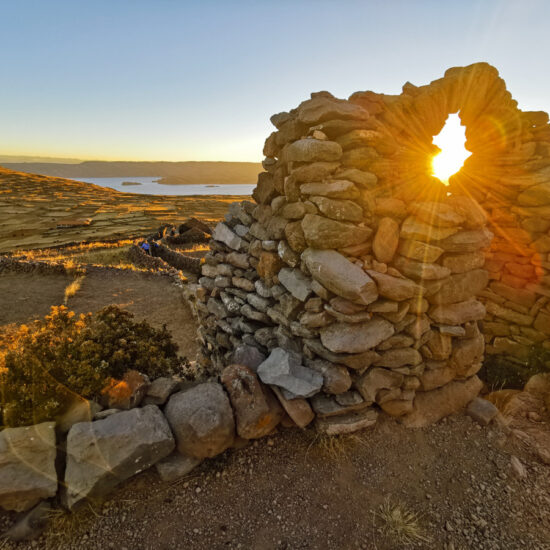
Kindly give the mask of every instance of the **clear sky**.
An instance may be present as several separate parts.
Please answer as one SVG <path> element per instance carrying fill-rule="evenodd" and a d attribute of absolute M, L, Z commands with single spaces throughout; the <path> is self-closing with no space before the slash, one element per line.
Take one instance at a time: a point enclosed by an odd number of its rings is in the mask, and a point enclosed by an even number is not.
<path fill-rule="evenodd" d="M 441 76 L 446 68 L 484 60 L 496 66 L 522 109 L 550 110 L 550 0 L 195 0 L 0 0 L 2 27 L 0 33 L 0 153 L 130 160 L 214 160 L 259 161 L 264 138 L 272 131 L 269 115 L 295 107 L 313 91 L 329 90 L 340 98 L 364 89 L 397 94 L 406 80 L 421 85 Z"/>

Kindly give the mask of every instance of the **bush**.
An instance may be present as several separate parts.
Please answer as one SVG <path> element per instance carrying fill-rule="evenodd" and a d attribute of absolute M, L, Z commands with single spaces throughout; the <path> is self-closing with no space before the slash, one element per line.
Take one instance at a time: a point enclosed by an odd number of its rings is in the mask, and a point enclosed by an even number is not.
<path fill-rule="evenodd" d="M 20 426 L 29 425 L 53 419 L 64 411 L 74 394 L 89 399 L 97 399 L 111 378 L 121 379 L 127 370 L 134 369 L 153 378 L 173 372 L 178 366 L 177 348 L 165 326 L 159 330 L 152 327 L 145 321 L 135 323 L 130 313 L 111 305 L 96 313 L 77 316 L 63 306 L 51 308 L 50 314 L 28 326 L 24 325 L 0 338 L 0 405 L 4 426 Z"/>

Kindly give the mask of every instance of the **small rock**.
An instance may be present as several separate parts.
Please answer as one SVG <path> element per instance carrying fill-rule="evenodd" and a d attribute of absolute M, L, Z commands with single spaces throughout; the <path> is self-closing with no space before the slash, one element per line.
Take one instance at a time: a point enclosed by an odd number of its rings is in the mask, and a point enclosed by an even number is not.
<path fill-rule="evenodd" d="M 257 347 L 244 344 L 240 344 L 235 348 L 231 356 L 231 363 L 242 365 L 246 366 L 254 372 L 256 372 L 258 367 L 266 358 L 266 357 Z"/>
<path fill-rule="evenodd" d="M 287 400 L 282 394 L 281 390 L 276 386 L 271 386 L 271 388 L 279 400 L 284 409 L 290 418 L 295 424 L 297 426 L 304 429 L 315 417 L 315 416 L 307 400 L 298 398 L 297 399 Z"/>
<path fill-rule="evenodd" d="M 161 377 L 154 380 L 151 384 L 144 399 L 144 403 L 145 405 L 149 404 L 162 405 L 166 402 L 170 395 L 177 389 L 179 385 L 178 381 L 167 377 Z"/>
<path fill-rule="evenodd" d="M 467 414 L 482 425 L 488 425 L 498 413 L 498 410 L 493 403 L 482 398 L 477 397 L 471 401 L 466 410 Z"/>
<path fill-rule="evenodd" d="M 104 407 L 109 409 L 113 408 L 127 410 L 138 406 L 145 396 L 150 386 L 150 382 L 147 376 L 142 374 L 135 370 L 129 370 L 124 375 L 122 380 L 111 379 L 110 384 L 101 391 L 101 402 Z"/>
<path fill-rule="evenodd" d="M 527 475 L 527 471 L 523 463 L 516 456 L 512 455 L 510 462 L 513 475 L 519 479 L 526 479 Z"/>
<path fill-rule="evenodd" d="M 159 475 L 163 481 L 168 482 L 174 481 L 183 477 L 193 470 L 197 466 L 201 463 L 201 459 L 196 458 L 184 455 L 178 452 L 176 452 L 156 463 L 155 466 Z"/>
<path fill-rule="evenodd" d="M 10 528 L 6 532 L 2 534 L 2 537 L 15 542 L 26 541 L 39 537 L 46 527 L 49 520 L 49 513 L 51 509 L 51 504 L 47 501 L 42 501 L 29 511 Z"/>
<path fill-rule="evenodd" d="M 289 392 L 297 397 L 309 397 L 319 392 L 323 383 L 323 377 L 317 372 L 301 365 L 299 358 L 292 354 L 281 348 L 275 348 L 264 362 L 259 366 L 257 371 L 260 378 L 264 383 L 278 386 Z"/>
<path fill-rule="evenodd" d="M 333 416 L 326 418 L 317 418 L 316 425 L 317 430 L 328 435 L 335 435 L 351 433 L 371 426 L 375 424 L 377 420 L 378 414 L 374 409 L 367 409 L 362 411 L 349 413 L 341 416 Z"/>

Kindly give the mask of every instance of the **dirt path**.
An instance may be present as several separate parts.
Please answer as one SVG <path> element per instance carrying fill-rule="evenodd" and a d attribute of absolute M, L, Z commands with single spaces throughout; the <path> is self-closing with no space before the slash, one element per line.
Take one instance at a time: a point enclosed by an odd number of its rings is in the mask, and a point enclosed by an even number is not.
<path fill-rule="evenodd" d="M 174 484 L 161 483 L 153 468 L 128 482 L 95 510 L 85 509 L 71 522 L 57 520 L 35 545 L 42 549 L 192 550 L 237 549 L 269 550 L 274 549 L 371 549 L 382 550 L 416 548 L 455 550 L 541 550 L 550 548 L 550 469 L 520 455 L 528 469 L 528 478 L 521 482 L 512 475 L 510 456 L 501 447 L 505 439 L 497 428 L 480 428 L 466 416 L 457 416 L 428 429 L 408 430 L 387 419 L 375 428 L 337 442 L 334 446 L 315 438 L 313 431 L 284 430 L 279 434 L 225 454 L 203 464 L 186 479 Z M 409 545 L 399 540 L 382 512 L 385 503 L 419 515 L 414 527 L 423 539 Z"/>
<path fill-rule="evenodd" d="M 72 277 L 62 274 L 41 274 L 13 272 L 0 274 L 0 326 L 13 323 L 25 323 L 48 314 L 51 305 L 59 305 L 63 303 L 65 287 L 71 282 Z"/>
<path fill-rule="evenodd" d="M 133 313 L 138 320 L 146 319 L 152 325 L 158 327 L 166 324 L 180 348 L 178 353 L 194 360 L 198 349 L 196 341 L 195 322 L 188 306 L 183 299 L 181 289 L 176 286 L 170 278 L 129 271 L 123 272 L 111 270 L 86 274 L 79 289 L 74 296 L 68 300 L 68 307 L 78 313 L 94 312 L 110 304 L 114 304 Z M 23 323 L 46 315 L 52 305 L 59 305 L 63 303 L 65 288 L 74 278 L 66 275 L 47 275 L 36 273 L 5 273 L 0 276 L 0 297 L 2 295 L 0 311 L 0 326 L 11 323 Z"/>

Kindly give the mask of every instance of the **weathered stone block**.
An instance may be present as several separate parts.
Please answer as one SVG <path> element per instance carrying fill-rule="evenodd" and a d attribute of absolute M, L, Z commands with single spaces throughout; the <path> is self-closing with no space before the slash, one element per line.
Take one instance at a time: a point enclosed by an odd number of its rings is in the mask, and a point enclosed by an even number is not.
<path fill-rule="evenodd" d="M 6 428 L 0 432 L 0 506 L 6 510 L 13 510 L 19 512 L 28 510 L 43 499 L 55 496 L 57 489 L 57 475 L 55 467 L 56 451 L 55 422 L 46 422 L 32 426 L 13 428 Z"/>
<path fill-rule="evenodd" d="M 67 463 L 65 474 L 66 493 L 65 498 L 67 506 L 71 508 L 84 498 L 98 497 L 106 494 L 121 482 L 146 469 L 171 453 L 174 448 L 174 438 L 166 420 L 156 405 L 148 405 L 142 408 L 137 408 L 112 415 L 102 420 L 74 425 L 69 432 L 67 440 Z"/>
<path fill-rule="evenodd" d="M 322 250 L 308 249 L 301 255 L 313 278 L 324 287 L 338 295 L 349 300 L 367 305 L 376 300 L 378 296 L 375 282 L 359 267 L 352 263 L 336 251 L 330 250 Z"/>
<path fill-rule="evenodd" d="M 221 453 L 232 445 L 235 437 L 235 426 L 233 412 L 228 398 L 220 384 L 214 383 L 203 383 L 172 395 L 165 409 L 166 418 L 175 436 L 177 447 L 182 454 L 197 458 L 206 458 L 215 456 Z"/>

